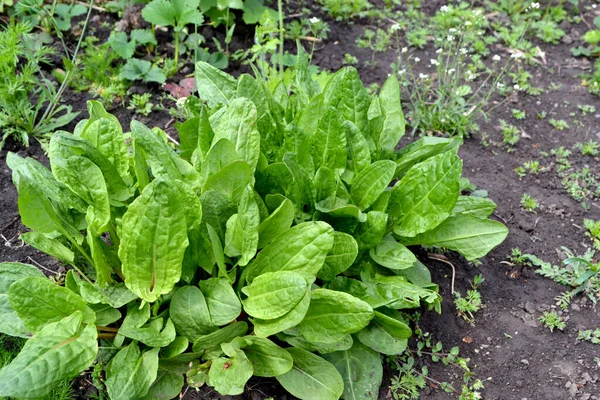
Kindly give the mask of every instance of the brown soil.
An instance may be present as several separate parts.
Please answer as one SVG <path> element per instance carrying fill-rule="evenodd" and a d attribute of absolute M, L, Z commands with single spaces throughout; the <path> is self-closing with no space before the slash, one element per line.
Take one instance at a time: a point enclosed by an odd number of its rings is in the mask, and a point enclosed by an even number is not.
<path fill-rule="evenodd" d="M 565 288 L 536 274 L 532 269 L 502 263 L 515 247 L 558 265 L 561 259 L 559 251 L 562 245 L 581 255 L 590 244 L 581 227 L 583 218 L 600 219 L 600 207 L 597 200 L 586 210 L 566 193 L 554 171 L 520 179 L 512 169 L 529 160 L 539 160 L 547 166 L 551 160 L 542 158 L 539 152 L 592 139 L 600 141 L 600 100 L 587 92 L 577 76 L 583 72 L 571 58 L 570 48 L 578 43 L 576 32 L 570 31 L 576 43 L 553 46 L 537 43 L 546 53 L 547 64 L 530 68 L 533 86 L 549 88 L 551 82 L 561 86 L 537 97 L 519 95 L 515 102 L 497 108 L 481 127 L 492 145 L 484 146 L 478 135 L 466 140 L 460 152 L 464 160 L 464 175 L 498 203 L 496 217 L 508 225 L 510 233 L 506 241 L 485 258 L 480 266 L 475 266 L 454 255 L 448 255 L 456 270 L 456 290 L 464 294 L 475 275 L 482 273 L 486 281 L 480 289 L 486 308 L 475 315 L 475 325 L 471 326 L 457 316 L 450 291 L 451 270 L 448 265 L 424 258 L 444 298 L 442 314 L 424 313 L 420 327 L 444 343 L 444 348 L 460 347 L 462 356 L 470 358 L 476 376 L 485 380 L 484 398 L 502 400 L 600 399 L 600 346 L 576 340 L 579 330 L 600 328 L 599 312 L 588 299 L 578 297 L 564 315 L 568 320 L 566 330 L 551 333 L 536 321 L 542 312 L 555 304 L 555 299 Z M 48 274 L 64 272 L 64 266 L 24 244 L 17 237 L 27 229 L 19 222 L 17 197 L 5 159 L 7 151 L 17 151 L 20 155 L 34 157 L 47 165 L 47 159 L 36 140 L 32 140 L 31 147 L 24 149 L 9 143 L 0 155 L 0 260 L 36 263 Z M 372 59 L 371 49 L 358 49 L 356 40 L 371 21 L 337 22 L 315 10 L 316 15 L 330 24 L 329 39 L 317 46 L 314 60 L 321 68 L 340 69 L 345 52 L 357 56 L 362 63 Z M 243 398 L 258 399 L 269 397 L 291 399 L 273 380 L 252 379 Z M 394 50 L 374 55 L 378 63 L 376 68 L 358 68 L 365 83 L 382 83 L 387 76 L 390 63 L 396 59 Z M 501 142 L 498 119 L 504 119 L 522 129 L 526 134 L 511 154 L 493 143 Z M 439 381 L 450 381 L 459 389 L 463 374 L 451 367 L 425 362 L 429 367 L 431 377 Z M 542 111 L 548 112 L 548 118 L 572 120 L 569 114 L 576 111 L 583 126 L 559 132 L 535 115 Z M 161 111 L 141 121 L 167 130 L 169 134 L 175 134 L 168 112 Z M 524 212 L 518 204 L 525 191 L 540 200 L 543 206 L 536 214 Z M 600 159 L 580 156 L 575 150 L 570 159 L 574 166 L 588 165 L 599 173 Z M 64 101 L 85 114 L 85 101 L 89 96 L 68 91 Z M 444 399 L 457 398 L 456 394 L 447 394 L 432 384 L 423 391 L 422 399 Z M 221 398 L 209 389 L 197 392 L 188 389 L 184 399 L 214 399 Z M 113 110 L 125 127 L 135 115 L 120 106 Z M 599 113 L 582 117 L 576 109 L 579 104 L 594 105 Z M 511 121 L 510 108 L 519 108 L 528 112 L 526 121 Z M 98 36 L 107 36 L 98 25 L 104 20 L 116 22 L 113 16 L 100 15 L 96 20 Z M 444 2 L 428 0 L 426 8 L 431 14 Z M 387 382 L 381 389 L 380 399 L 390 398 Z M 158 93 L 161 89 L 138 86 L 136 91 Z M 88 387 L 82 383 L 79 398 L 87 398 Z M 583 24 L 570 27 L 582 33 L 587 30 Z M 429 47 L 422 51 L 424 59 L 435 50 Z M 247 43 L 252 34 L 245 31 L 242 41 Z M 230 72 L 239 73 L 240 67 L 233 65 Z M 290 14 L 301 9 L 291 4 Z M 584 15 L 590 22 L 596 15 Z M 386 373 L 387 380 L 393 372 L 388 369 Z"/>

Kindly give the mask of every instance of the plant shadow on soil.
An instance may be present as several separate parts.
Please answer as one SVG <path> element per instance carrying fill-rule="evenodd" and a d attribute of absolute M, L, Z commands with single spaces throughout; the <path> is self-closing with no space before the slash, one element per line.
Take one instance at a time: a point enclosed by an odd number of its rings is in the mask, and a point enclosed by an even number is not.
<path fill-rule="evenodd" d="M 475 314 L 475 325 L 471 326 L 457 316 L 451 292 L 451 268 L 447 265 L 424 257 L 423 262 L 430 267 L 434 282 L 438 283 L 444 300 L 442 315 L 424 312 L 420 325 L 423 331 L 442 341 L 445 349 L 459 345 L 462 357 L 468 357 L 476 376 L 486 382 L 483 398 L 493 400 L 600 399 L 600 346 L 577 340 L 578 330 L 600 328 L 600 319 L 596 308 L 582 297 L 577 297 L 566 314 L 568 320 L 566 330 L 552 333 L 538 323 L 538 316 L 555 303 L 554 298 L 566 289 L 538 275 L 532 269 L 503 263 L 515 247 L 555 264 L 562 260 L 556 250 L 564 246 L 581 255 L 589 245 L 581 228 L 583 218 L 600 219 L 600 207 L 594 202 L 588 211 L 567 195 L 555 173 L 519 178 L 513 170 L 527 160 L 540 159 L 539 150 L 547 151 L 558 146 L 572 147 L 574 143 L 591 139 L 600 140 L 600 113 L 581 118 L 585 127 L 561 132 L 551 129 L 548 124 L 533 117 L 542 110 L 551 112 L 553 118 L 567 120 L 578 104 L 591 104 L 600 110 L 600 99 L 590 95 L 575 75 L 584 72 L 571 62 L 570 45 L 540 45 L 546 53 L 547 63 L 532 69 L 533 85 L 547 88 L 551 82 L 562 84 L 559 88 L 536 97 L 521 95 L 512 103 L 496 110 L 480 128 L 493 140 L 499 141 L 498 119 L 510 120 L 510 106 L 525 110 L 530 117 L 519 125 L 527 135 L 511 154 L 494 145 L 483 147 L 479 135 L 467 140 L 459 152 L 464 161 L 464 176 L 481 189 L 485 189 L 498 205 L 495 215 L 509 226 L 510 233 L 506 241 L 475 266 L 450 253 L 449 260 L 456 268 L 456 290 L 464 294 L 475 275 L 482 273 L 485 281 L 480 290 L 485 308 Z M 48 166 L 48 161 L 38 143 L 32 139 L 31 147 L 24 149 L 9 143 L 0 154 L 0 260 L 40 264 L 46 274 L 64 273 L 64 267 L 55 260 L 21 243 L 17 235 L 27 231 L 18 218 L 17 196 L 6 161 L 6 151 L 16 151 L 22 156 L 32 156 Z M 371 59 L 371 50 L 357 48 L 355 42 L 368 22 L 359 20 L 352 24 L 338 23 L 317 12 L 331 27 L 328 40 L 317 47 L 314 62 L 323 68 L 335 70 L 341 67 L 345 53 L 351 53 L 363 61 Z M 252 378 L 244 395 L 226 398 L 263 399 L 269 397 L 277 399 L 294 399 L 273 380 Z M 387 76 L 389 64 L 395 61 L 395 52 L 376 53 L 377 68 L 358 68 L 365 83 L 382 83 Z M 432 377 L 439 381 L 447 381 L 460 388 L 462 371 L 425 361 Z M 140 120 L 146 124 L 163 128 L 170 125 L 168 133 L 175 133 L 168 114 L 162 110 Z M 525 191 L 541 201 L 543 208 L 536 214 L 527 213 L 520 208 L 519 201 Z M 67 91 L 64 101 L 85 116 L 85 102 L 90 96 Z M 430 384 L 422 393 L 421 399 L 448 399 L 457 397 Z M 224 399 L 209 388 L 198 391 L 187 389 L 184 399 Z M 575 152 L 570 161 L 575 165 L 589 165 L 599 173 L 599 158 L 585 158 Z M 386 369 L 379 399 L 392 399 L 388 387 L 393 371 Z M 134 115 L 122 107 L 112 111 L 126 128 Z M 83 378 L 76 383 L 77 398 L 87 398 L 91 388 Z M 430 1 L 424 9 L 431 15 L 444 2 Z M 421 52 L 424 57 L 432 55 L 434 51 L 430 46 Z M 156 92 L 156 88 L 140 86 L 138 90 Z"/>

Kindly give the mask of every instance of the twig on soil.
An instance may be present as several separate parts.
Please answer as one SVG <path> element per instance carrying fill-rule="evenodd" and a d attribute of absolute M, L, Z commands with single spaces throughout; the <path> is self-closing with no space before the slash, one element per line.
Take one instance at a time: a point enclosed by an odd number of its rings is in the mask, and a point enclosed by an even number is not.
<path fill-rule="evenodd" d="M 94 5 L 92 5 L 92 9 L 93 9 L 97 11 L 103 12 L 107 12 L 108 10 L 104 8 Z M 88 6 L 90 5 L 86 2 L 81 1 L 77 1 L 78 4 L 82 4 L 83 5 Z"/>
<path fill-rule="evenodd" d="M 447 260 L 443 255 L 434 254 L 432 253 L 428 253 L 428 258 L 434 260 L 439 261 L 448 265 L 452 268 L 451 290 L 451 292 L 452 296 L 453 295 L 455 291 L 454 292 L 455 279 L 456 271 L 454 265 Z"/>
<path fill-rule="evenodd" d="M 29 256 L 27 258 L 33 263 L 40 268 L 52 274 L 54 274 L 58 277 L 59 273 L 58 271 L 54 271 L 46 267 L 45 267 L 33 259 Z"/>
<path fill-rule="evenodd" d="M 499 219 L 505 224 L 507 224 L 512 218 L 512 216 L 507 220 L 500 216 L 498 213 L 494 212 L 493 211 L 493 215 L 497 217 Z"/>
<path fill-rule="evenodd" d="M 191 386 L 187 385 L 185 391 L 182 393 L 181 393 L 179 397 L 180 397 L 181 400 L 186 394 L 189 389 L 189 387 Z"/>

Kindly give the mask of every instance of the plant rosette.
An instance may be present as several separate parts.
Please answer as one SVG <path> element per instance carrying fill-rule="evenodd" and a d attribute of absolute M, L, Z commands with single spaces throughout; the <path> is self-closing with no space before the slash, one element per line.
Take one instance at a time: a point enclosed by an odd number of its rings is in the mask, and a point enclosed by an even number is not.
<path fill-rule="evenodd" d="M 10 153 L 7 160 L 19 193 L 18 204 L 22 221 L 31 231 L 21 236 L 25 242 L 71 266 L 63 286 L 49 280 L 33 266 L 16 263 L 0 263 L 1 333 L 29 338 L 19 355 L 0 371 L 0 396 L 35 397 L 46 395 L 56 383 L 79 374 L 96 362 L 105 367 L 105 384 L 110 399 L 166 399 L 178 396 L 185 382 L 193 387 L 209 385 L 224 396 L 241 394 L 250 376 L 275 377 L 288 392 L 301 399 L 376 399 L 382 379 L 381 355 L 402 354 L 412 333 L 400 311 L 424 306 L 440 311 L 440 297 L 426 267 L 414 256 L 410 246 L 422 245 L 456 251 L 470 261 L 484 256 L 507 236 L 507 227 L 489 218 L 496 205 L 487 198 L 460 196 L 461 159 L 456 155 L 461 140 L 425 137 L 397 151 L 405 126 L 397 79 L 392 75 L 377 95 L 370 96 L 353 68 L 340 69 L 322 88 L 309 77 L 307 55 L 301 52 L 295 71 L 284 80 L 265 81 L 245 74 L 237 79 L 201 61 L 195 70 L 199 98 L 205 105 L 198 115 L 177 126 L 181 144 L 176 151 L 167 144 L 164 133 L 132 120 L 129 133 L 95 101 L 88 102 L 89 119 L 79 122 L 73 133 L 55 132 L 49 145 L 50 171 L 35 160 Z"/>

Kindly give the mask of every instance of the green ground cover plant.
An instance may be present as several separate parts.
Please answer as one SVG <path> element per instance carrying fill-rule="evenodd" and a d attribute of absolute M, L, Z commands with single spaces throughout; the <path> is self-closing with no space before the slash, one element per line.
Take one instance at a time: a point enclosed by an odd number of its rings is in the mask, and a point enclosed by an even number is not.
<path fill-rule="evenodd" d="M 490 199 L 460 195 L 462 162 L 457 155 L 460 139 L 423 138 L 396 152 L 404 127 L 398 80 L 392 75 L 377 94 L 370 96 L 354 68 L 345 68 L 331 76 L 323 88 L 308 76 L 308 56 L 301 52 L 294 73 L 266 81 L 245 74 L 236 79 L 203 62 L 196 64 L 197 96 L 205 105 L 196 116 L 178 125 L 180 144 L 174 151 L 163 132 L 132 120 L 129 133 L 97 102 L 88 102 L 89 118 L 78 123 L 73 133 L 56 132 L 49 143 L 50 170 L 35 160 L 10 153 L 7 160 L 19 193 L 20 219 L 31 231 L 20 236 L 25 242 L 71 266 L 62 286 L 46 278 L 36 267 L 18 263 L 0 263 L 0 297 L 3 312 L 0 333 L 28 338 L 20 354 L 0 371 L 0 396 L 37 397 L 46 395 L 56 384 L 94 366 L 94 373 L 112 400 L 178 395 L 185 381 L 192 387 L 209 385 L 223 395 L 241 394 L 250 376 L 275 377 L 288 392 L 301 399 L 376 398 L 382 378 L 382 355 L 398 355 L 405 350 L 412 331 L 400 311 L 422 306 L 440 311 L 440 297 L 428 271 L 411 250 L 419 245 L 456 251 L 472 262 L 483 256 L 507 237 L 507 227 L 488 218 L 496 207 Z"/>

